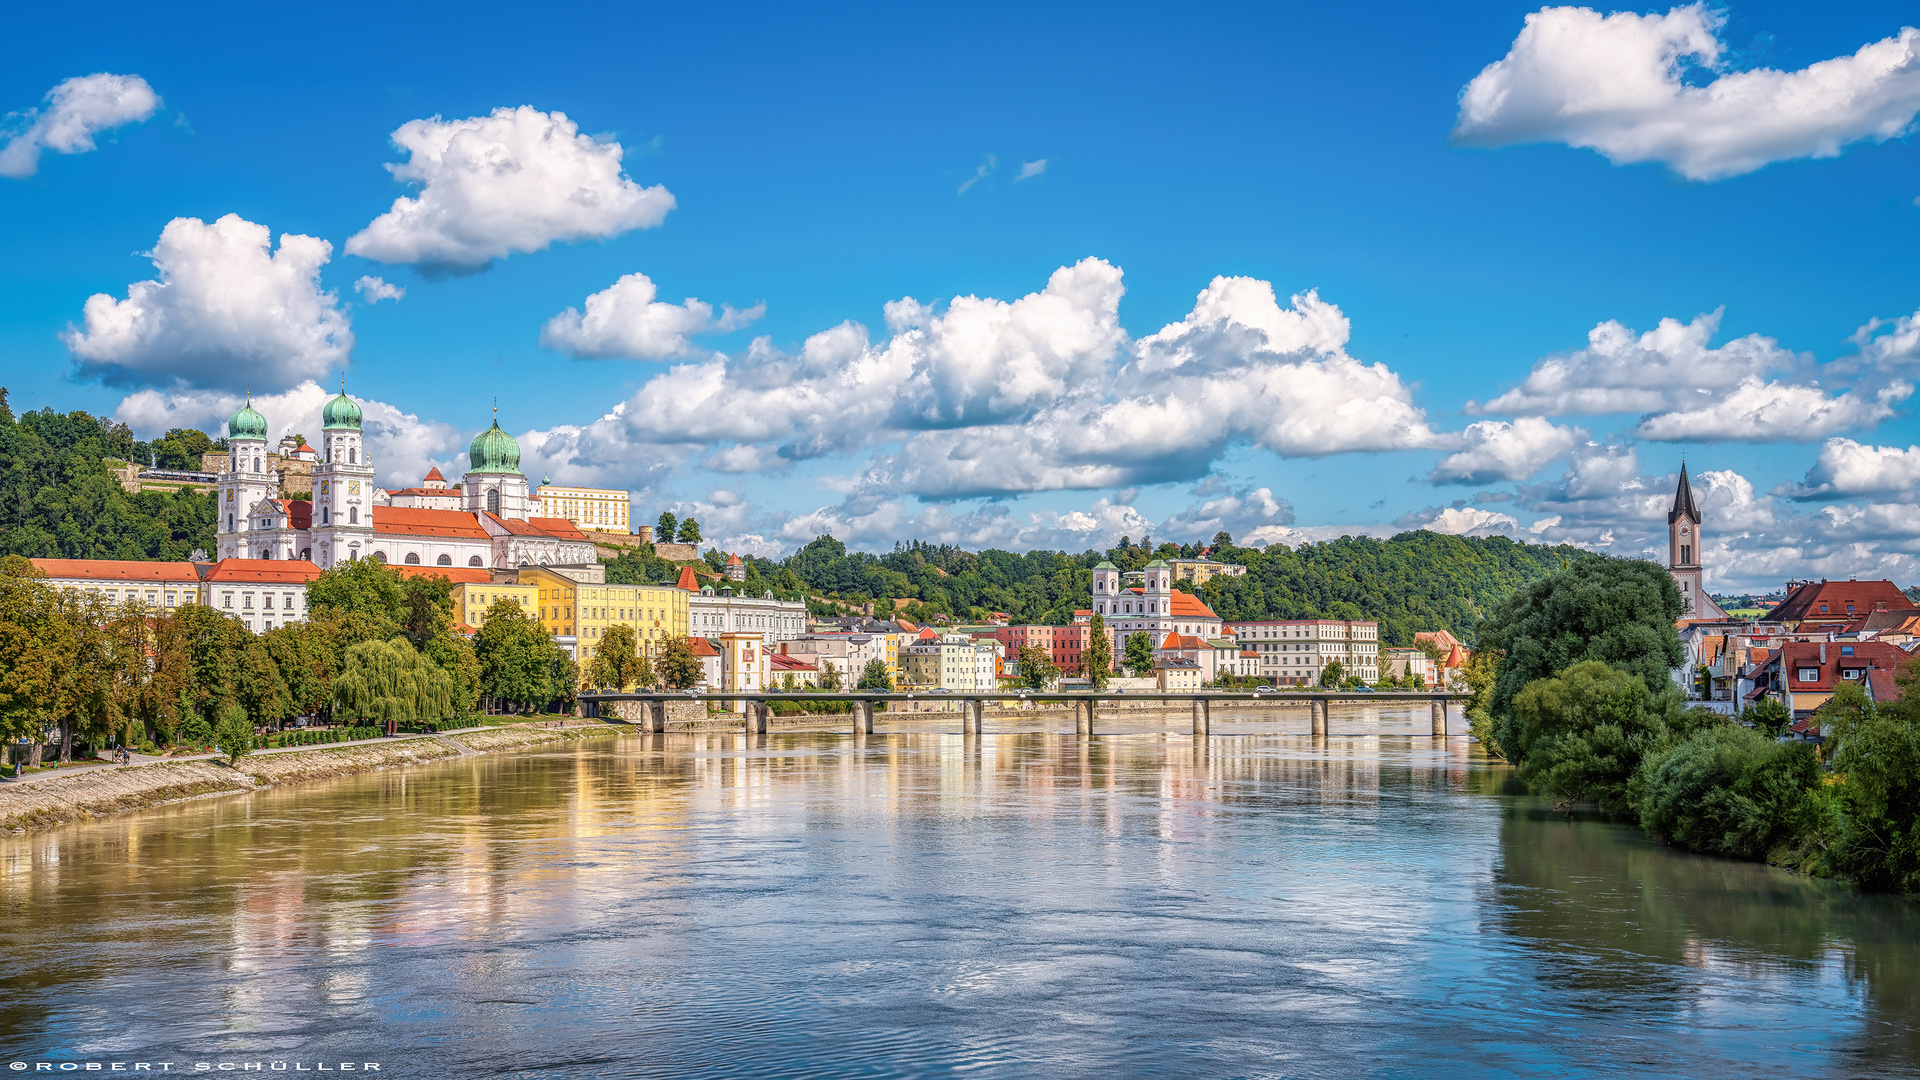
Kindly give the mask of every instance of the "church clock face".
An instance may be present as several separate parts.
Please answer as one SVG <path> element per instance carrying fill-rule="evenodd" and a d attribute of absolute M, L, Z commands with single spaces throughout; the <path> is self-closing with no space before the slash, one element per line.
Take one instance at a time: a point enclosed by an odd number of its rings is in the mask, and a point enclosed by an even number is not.
<path fill-rule="evenodd" d="M 323 496 L 329 494 L 330 490 L 330 483 L 324 479 L 320 487 L 320 492 Z"/>
<path fill-rule="evenodd" d="M 348 495 L 358 495 L 360 486 L 358 481 L 349 481 L 348 488 Z"/>
<path fill-rule="evenodd" d="M 1690 531 L 1689 527 L 1683 525 L 1680 531 L 1680 535 L 1683 537 L 1689 535 Z"/>

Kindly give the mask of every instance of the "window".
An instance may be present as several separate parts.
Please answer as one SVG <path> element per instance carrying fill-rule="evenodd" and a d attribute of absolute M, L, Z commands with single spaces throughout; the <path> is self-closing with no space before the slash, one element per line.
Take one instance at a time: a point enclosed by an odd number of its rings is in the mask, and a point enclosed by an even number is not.
<path fill-rule="evenodd" d="M 223 609 L 230 609 L 233 607 L 232 600 L 234 595 L 230 592 L 223 592 L 222 596 L 223 600 Z"/>
<path fill-rule="evenodd" d="M 228 519 L 228 524 L 227 528 L 229 532 L 235 531 L 235 517 L 233 514 L 229 514 Z"/>
<path fill-rule="evenodd" d="M 328 508 L 323 506 L 321 509 L 321 523 L 324 525 L 329 523 Z"/>
<path fill-rule="evenodd" d="M 1691 550 L 1690 545 L 1681 545 L 1681 556 L 1680 561 L 1683 566 L 1691 563 Z"/>
<path fill-rule="evenodd" d="M 1797 675 L 1798 681 L 1805 683 L 1818 682 L 1819 672 L 1818 668 L 1804 667 L 1797 670 Z"/>
<path fill-rule="evenodd" d="M 487 493 L 486 504 L 488 513 L 497 515 L 500 511 L 500 495 L 498 489 L 490 489 Z"/>
<path fill-rule="evenodd" d="M 357 463 L 357 448 L 349 448 L 349 463 Z"/>
<path fill-rule="evenodd" d="M 350 507 L 350 524 L 357 524 L 357 507 Z"/>

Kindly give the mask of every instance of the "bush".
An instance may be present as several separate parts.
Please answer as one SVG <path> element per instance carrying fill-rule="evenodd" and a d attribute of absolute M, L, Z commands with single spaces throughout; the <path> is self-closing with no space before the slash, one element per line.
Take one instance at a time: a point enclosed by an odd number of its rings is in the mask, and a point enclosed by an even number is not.
<path fill-rule="evenodd" d="M 237 704 L 226 706 L 216 736 L 219 749 L 228 755 L 230 762 L 236 764 L 240 758 L 251 752 L 255 746 L 254 730 L 244 708 Z"/>
<path fill-rule="evenodd" d="M 1628 808 L 1628 783 L 1644 757 L 1667 731 L 1662 712 L 1678 712 L 1677 690 L 1654 696 L 1639 675 L 1592 660 L 1574 664 L 1553 677 L 1530 682 L 1512 700 L 1512 721 L 1501 738 L 1502 749 L 1520 766 L 1520 775 L 1534 791 L 1550 796 L 1559 806 L 1586 800 L 1612 813 Z"/>
<path fill-rule="evenodd" d="M 1819 764 L 1813 747 L 1807 744 L 1782 744 L 1753 729 L 1716 725 L 1650 754 L 1631 786 L 1631 798 L 1644 830 L 1692 850 L 1747 859 L 1763 859 L 1772 850 L 1797 838 L 1812 821 L 1808 793 L 1819 780 Z"/>

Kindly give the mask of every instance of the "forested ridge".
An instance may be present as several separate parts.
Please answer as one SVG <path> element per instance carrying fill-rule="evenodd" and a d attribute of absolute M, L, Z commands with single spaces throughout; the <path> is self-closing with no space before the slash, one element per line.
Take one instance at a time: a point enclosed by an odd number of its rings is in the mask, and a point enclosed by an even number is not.
<path fill-rule="evenodd" d="M 1476 622 L 1517 588 L 1562 567 L 1602 557 L 1573 547 L 1530 545 L 1499 537 L 1471 538 L 1415 530 L 1386 540 L 1355 536 L 1300 546 L 1236 547 L 1227 534 L 1216 534 L 1211 544 L 1135 544 L 1125 537 L 1116 548 L 1073 555 L 1062 552 L 968 551 L 951 545 L 903 544 L 884 556 L 849 550 L 832 536 L 820 537 L 784 560 L 749 559 L 749 588 L 802 581 L 812 593 L 844 602 L 880 601 L 879 611 L 908 599 L 907 613 L 924 618 L 943 612 L 963 619 L 1003 611 L 1016 623 L 1064 623 L 1089 603 L 1092 567 L 1104 559 L 1128 571 L 1157 558 L 1194 557 L 1206 549 L 1215 560 L 1247 566 L 1245 576 L 1215 578 L 1195 591 L 1224 619 L 1379 619 L 1387 644 L 1407 645 L 1415 632 L 1445 628 L 1470 643 Z"/>
<path fill-rule="evenodd" d="M 194 549 L 214 550 L 215 497 L 190 491 L 126 493 L 104 459 L 115 458 L 144 462 L 182 456 L 173 437 L 151 443 L 139 442 L 125 425 L 80 411 L 60 415 L 47 408 L 14 417 L 4 388 L 0 388 L 0 553 L 39 557 L 182 560 Z M 186 461 L 161 461 L 178 467 Z"/>

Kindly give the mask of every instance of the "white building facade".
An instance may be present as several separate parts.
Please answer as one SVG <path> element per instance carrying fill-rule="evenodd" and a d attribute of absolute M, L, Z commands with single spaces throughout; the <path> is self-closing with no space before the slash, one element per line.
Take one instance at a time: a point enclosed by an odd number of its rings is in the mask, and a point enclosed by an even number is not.
<path fill-rule="evenodd" d="M 795 640 L 806 634 L 806 607 L 805 602 L 778 600 L 770 590 L 757 598 L 729 588 L 715 588 L 709 584 L 689 598 L 691 633 L 711 637 L 730 632 L 761 633 L 768 642 L 776 643 Z"/>
<path fill-rule="evenodd" d="M 1277 685 L 1317 685 L 1327 665 L 1337 661 L 1345 673 L 1371 683 L 1380 679 L 1378 625 L 1375 621 L 1311 620 L 1237 621 L 1228 625 L 1229 631 L 1244 649 L 1260 654 L 1256 676 L 1269 679 Z"/>

